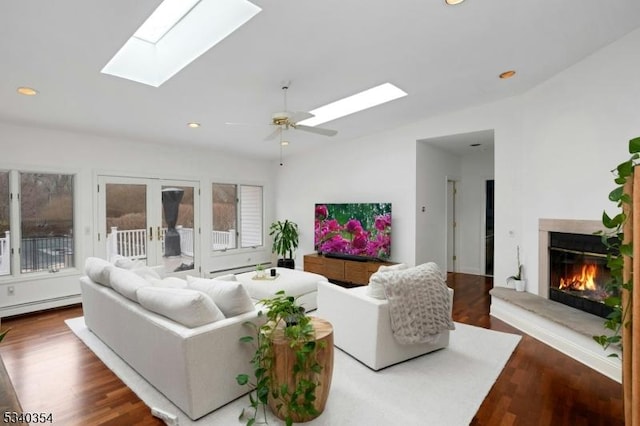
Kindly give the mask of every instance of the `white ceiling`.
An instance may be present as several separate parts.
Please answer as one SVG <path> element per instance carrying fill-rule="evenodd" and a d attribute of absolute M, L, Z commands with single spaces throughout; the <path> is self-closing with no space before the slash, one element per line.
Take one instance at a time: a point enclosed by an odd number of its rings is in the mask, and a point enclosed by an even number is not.
<path fill-rule="evenodd" d="M 407 97 L 320 126 L 338 130 L 338 135 L 332 138 L 290 130 L 285 155 L 321 145 L 338 150 L 341 142 L 389 129 L 433 115 L 521 93 L 640 26 L 640 0 L 469 0 L 458 6 L 446 6 L 443 0 L 313 0 L 254 0 L 264 11 L 157 89 L 100 73 L 102 68 L 161 1 L 157 0 L 9 0 L 0 2 L 0 121 L 67 129 L 187 147 L 198 145 L 275 159 L 279 154 L 279 142 L 262 140 L 273 129 L 268 126 L 272 113 L 282 109 L 281 81 L 292 80 L 288 96 L 289 111 L 305 111 L 387 81 L 409 92 Z M 17 95 L 17 86 L 32 86 L 41 92 L 36 98 Z M 496 75 L 508 69 L 519 71 L 512 80 L 499 80 Z M 190 120 L 203 123 L 199 130 L 185 127 Z M 227 126 L 224 122 L 249 122 L 254 126 Z"/>

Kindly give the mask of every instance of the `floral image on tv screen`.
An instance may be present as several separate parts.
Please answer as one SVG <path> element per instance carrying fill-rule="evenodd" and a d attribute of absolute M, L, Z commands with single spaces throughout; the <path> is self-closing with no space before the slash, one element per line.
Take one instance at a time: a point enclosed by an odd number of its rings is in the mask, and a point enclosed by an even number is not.
<path fill-rule="evenodd" d="M 343 203 L 339 204 L 315 204 L 314 249 L 321 253 L 338 253 L 380 259 L 386 259 L 390 258 L 391 234 L 391 203 Z"/>

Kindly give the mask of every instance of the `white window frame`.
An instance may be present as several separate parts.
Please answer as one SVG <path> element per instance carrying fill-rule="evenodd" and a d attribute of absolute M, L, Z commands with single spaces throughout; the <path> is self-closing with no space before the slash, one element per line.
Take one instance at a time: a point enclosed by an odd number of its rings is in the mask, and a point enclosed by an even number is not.
<path fill-rule="evenodd" d="M 236 244 L 234 248 L 214 249 L 212 238 L 209 244 L 210 249 L 212 253 L 223 253 L 262 249 L 265 243 L 264 213 L 265 209 L 264 202 L 264 184 L 229 182 L 218 180 L 211 181 L 210 190 L 212 194 L 213 185 L 234 185 L 236 188 L 236 233 L 235 231 Z M 259 188 L 259 205 L 252 209 L 250 199 L 243 199 L 243 195 L 249 195 L 251 188 Z M 250 234 L 251 222 L 243 222 L 245 216 L 253 214 L 253 223 L 257 225 L 258 229 L 253 234 L 253 239 L 246 240 L 247 234 Z M 212 215 L 211 220 L 213 225 L 214 219 Z M 212 197 L 211 204 L 213 206 L 214 201 Z"/>

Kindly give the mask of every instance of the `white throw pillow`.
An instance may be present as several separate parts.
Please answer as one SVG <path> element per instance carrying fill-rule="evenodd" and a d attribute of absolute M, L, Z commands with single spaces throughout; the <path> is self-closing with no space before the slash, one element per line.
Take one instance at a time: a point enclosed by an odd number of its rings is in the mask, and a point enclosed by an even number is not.
<path fill-rule="evenodd" d="M 161 276 L 153 269 L 145 265 L 139 265 L 135 266 L 130 270 L 139 276 L 148 281 L 155 279 L 161 279 Z"/>
<path fill-rule="evenodd" d="M 228 275 L 223 275 L 215 277 L 214 278 L 214 279 L 224 281 L 238 281 L 235 274 L 226 274 Z"/>
<path fill-rule="evenodd" d="M 117 267 L 124 269 L 133 269 L 138 263 L 128 258 L 118 254 L 111 257 L 111 263 Z"/>
<path fill-rule="evenodd" d="M 407 264 L 401 263 L 393 265 L 381 265 L 378 269 L 378 271 L 371 275 L 367 288 L 366 295 L 374 298 L 381 299 L 386 299 L 384 288 L 384 284 L 385 278 L 381 275 L 391 272 L 395 271 L 404 270 L 408 268 Z"/>
<path fill-rule="evenodd" d="M 255 307 L 248 293 L 239 281 L 226 281 L 215 279 L 210 279 L 187 276 L 188 288 L 200 291 L 210 296 L 226 317 L 231 317 L 255 310 Z"/>
<path fill-rule="evenodd" d="M 226 318 L 223 314 L 211 299 L 211 298 L 199 291 L 186 289 L 166 288 L 148 286 L 137 289 L 137 295 L 140 305 L 149 310 L 191 328 L 214 322 Z"/>
<path fill-rule="evenodd" d="M 103 259 L 98 258 L 94 257 L 88 257 L 85 262 L 85 274 L 93 281 L 97 283 L 105 286 L 110 287 L 110 271 L 109 267 L 112 267 L 111 263 Z"/>
<path fill-rule="evenodd" d="M 187 289 L 187 281 L 183 279 L 176 277 L 167 277 L 163 279 L 149 279 L 150 283 L 155 287 L 172 288 Z"/>
<path fill-rule="evenodd" d="M 138 302 L 136 292 L 139 288 L 152 285 L 150 283 L 138 275 L 131 271 L 117 267 L 111 264 L 108 268 L 110 269 L 110 280 L 112 288 L 122 295 L 135 302 Z"/>

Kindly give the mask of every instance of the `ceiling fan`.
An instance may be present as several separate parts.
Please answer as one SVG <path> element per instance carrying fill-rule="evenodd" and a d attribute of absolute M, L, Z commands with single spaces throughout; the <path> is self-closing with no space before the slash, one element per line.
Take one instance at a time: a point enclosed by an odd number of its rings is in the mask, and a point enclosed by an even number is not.
<path fill-rule="evenodd" d="M 309 118 L 315 117 L 314 115 L 308 112 L 292 112 L 287 110 L 287 92 L 290 82 L 283 82 L 282 88 L 284 103 L 284 110 L 273 114 L 271 120 L 270 124 L 277 128 L 267 136 L 264 140 L 272 140 L 281 135 L 283 131 L 291 129 L 299 130 L 326 136 L 333 136 L 337 134 L 336 130 L 303 125 L 298 123 Z M 229 124 L 243 124 L 241 123 L 226 123 Z"/>

